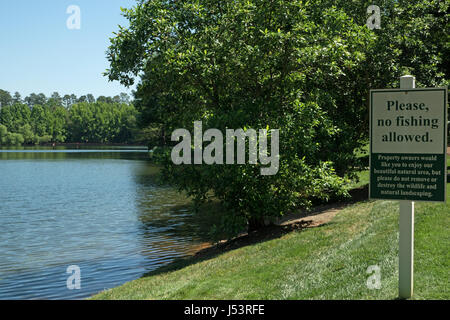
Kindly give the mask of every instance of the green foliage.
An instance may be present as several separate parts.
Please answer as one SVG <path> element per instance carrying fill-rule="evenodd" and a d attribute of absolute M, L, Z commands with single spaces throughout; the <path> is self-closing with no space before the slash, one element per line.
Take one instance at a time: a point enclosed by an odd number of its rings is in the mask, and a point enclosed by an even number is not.
<path fill-rule="evenodd" d="M 118 80 L 125 85 L 131 85 L 137 75 L 141 78 L 136 95 L 136 107 L 141 115 L 138 123 L 144 127 L 159 128 L 160 143 L 166 145 L 172 131 L 177 128 L 192 128 L 193 121 L 202 120 L 204 129 L 217 128 L 223 131 L 227 128 L 280 128 L 280 171 L 274 176 L 260 176 L 258 167 L 249 165 L 219 166 L 198 165 L 174 166 L 165 154 L 165 176 L 200 203 L 212 195 L 219 198 L 231 213 L 223 225 L 235 232 L 245 224 L 259 226 L 264 218 L 279 216 L 296 207 L 345 195 L 342 178 L 362 163 L 353 151 L 368 143 L 368 89 L 398 86 L 398 77 L 406 72 L 417 75 L 419 85 L 445 85 L 448 80 L 448 1 L 409 1 L 383 0 L 376 3 L 361 0 L 345 1 L 318 0 L 313 2 L 254 0 L 220 1 L 139 1 L 134 8 L 122 10 L 131 25 L 127 28 L 120 27 L 107 52 L 111 68 L 106 73 L 110 80 Z M 382 10 L 382 30 L 371 30 L 366 27 L 367 6 L 378 4 Z"/>
<path fill-rule="evenodd" d="M 173 166 L 167 158 L 165 175 L 199 202 L 205 201 L 211 189 L 231 213 L 223 225 L 237 232 L 246 222 L 257 227 L 265 217 L 277 217 L 296 207 L 310 205 L 312 200 L 344 195 L 342 179 L 337 177 L 329 158 L 329 149 L 342 135 L 342 128 L 353 126 L 354 121 L 340 115 L 345 106 L 337 104 L 333 95 L 317 89 L 341 82 L 346 93 L 353 91 L 354 82 L 345 83 L 346 71 L 354 74 L 356 79 L 362 73 L 367 50 L 373 45 L 374 37 L 365 27 L 354 24 L 344 11 L 333 8 L 324 9 L 321 15 L 316 15 L 315 6 L 294 2 L 280 1 L 257 5 L 256 1 L 212 2 L 182 2 L 153 1 L 143 3 L 135 9 L 125 12 L 132 26 L 112 40 L 109 55 L 112 68 L 109 72 L 110 79 L 119 79 L 125 84 L 130 83 L 130 73 L 145 71 L 137 93 L 137 104 L 146 122 L 159 122 L 168 133 L 178 127 L 191 128 L 193 120 L 203 120 L 204 130 L 208 128 L 280 128 L 280 170 L 276 176 L 260 176 L 259 167 L 249 165 L 229 166 Z M 361 132 L 352 129 L 352 148 L 360 138 Z M 355 114 L 360 110 L 355 109 L 346 113 Z"/>
<path fill-rule="evenodd" d="M 28 106 L 23 104 L 14 104 L 10 105 L 0 108 L 0 123 L 6 126 L 10 132 L 18 132 L 19 128 L 26 124 L 30 122 L 31 112 Z"/>
<path fill-rule="evenodd" d="M 36 144 L 34 143 L 38 142 L 38 138 L 33 131 L 31 125 L 29 124 L 25 124 L 24 126 L 20 127 L 18 133 L 19 133 L 23 136 L 24 140 L 24 142 L 22 143 L 29 144 Z"/>
<path fill-rule="evenodd" d="M 39 144 L 48 143 L 52 141 L 52 136 L 50 135 L 45 135 L 37 137 L 37 143 Z"/>
<path fill-rule="evenodd" d="M 8 132 L 6 136 L 5 143 L 5 145 L 12 146 L 19 146 L 23 144 L 24 143 L 24 139 L 23 135 L 18 133 L 14 133 Z"/>
<path fill-rule="evenodd" d="M 165 145 L 165 139 L 167 138 L 163 132 L 163 128 L 161 124 L 153 123 L 153 124 L 146 126 L 141 127 L 135 134 L 135 142 L 141 144 L 147 145 L 153 148 L 153 147 L 158 146 Z M 141 117 L 137 117 L 136 122 L 138 123 Z"/>
<path fill-rule="evenodd" d="M 75 141 L 108 143 L 109 142 L 130 142 L 133 136 L 132 132 L 136 124 L 136 112 L 133 106 L 124 104 L 101 102 L 97 102 L 92 104 L 86 103 L 79 103 L 72 106 L 69 112 L 70 122 L 69 130 L 71 134 L 71 140 Z"/>
<path fill-rule="evenodd" d="M 7 127 L 1 124 L 0 125 L 0 145 L 6 145 L 7 140 L 7 136 L 8 132 Z"/>
<path fill-rule="evenodd" d="M 52 135 L 52 140 L 56 142 L 65 142 L 67 138 L 68 132 L 68 128 L 69 114 L 65 108 L 59 105 L 60 106 L 55 106 L 51 108 L 51 112 L 50 125 L 51 129 L 50 131 Z"/>
<path fill-rule="evenodd" d="M 33 93 L 32 92 L 29 96 L 25 97 L 24 102 L 31 108 L 35 105 L 44 105 L 47 101 L 45 94 L 41 93 L 37 94 Z"/>
<path fill-rule="evenodd" d="M 9 92 L 0 89 L 0 108 L 3 107 L 10 105 L 13 101 L 13 99 L 10 94 Z"/>
<path fill-rule="evenodd" d="M 132 142 L 137 134 L 136 125 L 137 112 L 132 104 L 119 103 L 106 103 L 85 102 L 72 105 L 69 110 L 62 106 L 65 98 L 61 98 L 55 92 L 45 105 L 35 104 L 31 109 L 27 104 L 17 103 L 0 108 L 0 123 L 2 127 L 2 145 L 36 144 L 52 142 L 66 142 L 127 143 Z M 122 94 L 120 99 L 128 100 L 128 95 Z M 87 95 L 86 100 L 92 101 L 92 95 Z M 16 99 L 20 100 L 20 94 L 15 94 Z"/>
<path fill-rule="evenodd" d="M 33 130 L 38 136 L 42 136 L 48 134 L 48 133 L 51 129 L 49 125 L 50 123 L 50 116 L 51 116 L 49 108 L 39 105 L 34 105 L 32 109 L 31 114 Z"/>

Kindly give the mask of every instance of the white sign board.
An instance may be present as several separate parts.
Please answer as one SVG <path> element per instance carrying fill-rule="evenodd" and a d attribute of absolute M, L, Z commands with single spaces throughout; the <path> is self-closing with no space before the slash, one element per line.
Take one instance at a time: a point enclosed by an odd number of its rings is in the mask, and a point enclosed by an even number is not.
<path fill-rule="evenodd" d="M 369 197 L 373 199 L 405 200 L 416 201 L 446 201 L 446 161 L 447 139 L 447 88 L 419 88 L 417 89 L 391 89 L 371 90 L 370 131 L 370 184 Z"/>

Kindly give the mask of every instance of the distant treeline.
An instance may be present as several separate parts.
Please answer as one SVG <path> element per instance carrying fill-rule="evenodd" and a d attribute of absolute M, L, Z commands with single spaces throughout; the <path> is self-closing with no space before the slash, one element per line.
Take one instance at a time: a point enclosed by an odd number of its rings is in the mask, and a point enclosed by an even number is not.
<path fill-rule="evenodd" d="M 61 96 L 57 91 L 47 98 L 43 93 L 37 94 L 33 93 L 23 99 L 17 91 L 13 96 L 8 92 L 0 89 L 0 145 L 8 146 L 12 145 L 73 142 L 88 143 L 135 143 L 134 137 L 137 132 L 137 111 L 131 102 L 128 94 L 123 93 L 114 97 L 99 96 L 96 100 L 93 95 L 89 94 L 78 97 L 74 94 Z"/>

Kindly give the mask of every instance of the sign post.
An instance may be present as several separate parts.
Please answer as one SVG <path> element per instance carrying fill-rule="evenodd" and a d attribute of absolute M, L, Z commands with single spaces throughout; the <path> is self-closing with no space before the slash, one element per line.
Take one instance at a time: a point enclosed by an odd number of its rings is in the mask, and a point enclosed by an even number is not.
<path fill-rule="evenodd" d="M 410 298 L 413 294 L 414 229 L 414 201 L 426 201 L 445 202 L 446 198 L 447 100 L 447 88 L 415 88 L 415 78 L 409 75 L 400 77 L 400 89 L 389 89 L 371 90 L 370 95 L 370 173 L 369 198 L 376 199 L 400 200 L 399 233 L 399 298 Z"/>
<path fill-rule="evenodd" d="M 399 220 L 399 297 L 404 299 L 412 297 L 413 293 L 413 277 L 414 245 L 414 201 L 401 200 L 399 206 L 400 215 Z M 415 77 L 407 75 L 400 77 L 400 89 L 411 89 L 415 88 Z"/>

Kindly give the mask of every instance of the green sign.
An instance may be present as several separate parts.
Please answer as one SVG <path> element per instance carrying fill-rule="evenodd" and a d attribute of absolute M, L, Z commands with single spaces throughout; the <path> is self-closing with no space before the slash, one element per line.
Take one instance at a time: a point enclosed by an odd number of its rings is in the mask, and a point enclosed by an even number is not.
<path fill-rule="evenodd" d="M 370 175 L 369 198 L 378 199 L 446 202 L 446 187 L 447 113 L 447 88 L 428 88 L 426 89 L 386 89 L 370 91 Z"/>

